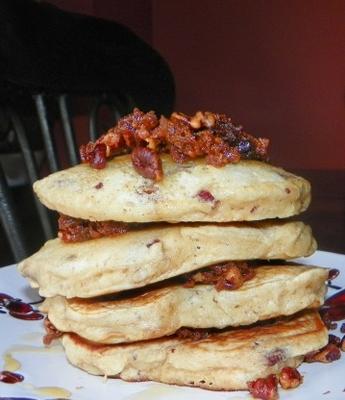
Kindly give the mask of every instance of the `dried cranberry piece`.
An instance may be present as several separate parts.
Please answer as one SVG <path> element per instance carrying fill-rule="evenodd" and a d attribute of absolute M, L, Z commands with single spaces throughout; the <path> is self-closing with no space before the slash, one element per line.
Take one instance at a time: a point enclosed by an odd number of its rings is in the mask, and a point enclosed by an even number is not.
<path fill-rule="evenodd" d="M 247 383 L 250 394 L 255 398 L 265 400 L 274 400 L 278 399 L 277 378 L 272 374 L 265 378 L 260 378 L 256 380 Z"/>
<path fill-rule="evenodd" d="M 162 179 L 163 175 L 162 165 L 161 160 L 156 152 L 148 148 L 144 147 L 136 147 L 131 154 L 132 163 L 135 169 L 139 174 L 146 178 L 158 181 Z"/>
<path fill-rule="evenodd" d="M 96 184 L 94 188 L 97 189 L 101 189 L 103 187 L 103 183 L 102 182 L 98 182 L 100 183 Z"/>
<path fill-rule="evenodd" d="M 105 168 L 106 164 L 106 156 L 107 148 L 105 144 L 101 143 L 97 144 L 96 144 L 92 153 L 91 158 L 90 164 L 93 168 L 97 169 L 101 169 Z"/>
<path fill-rule="evenodd" d="M 286 354 L 284 350 L 282 349 L 275 349 L 268 354 L 266 355 L 267 363 L 268 366 L 273 366 L 282 361 L 286 359 Z"/>
<path fill-rule="evenodd" d="M 197 195 L 200 200 L 207 202 L 212 202 L 216 199 L 215 198 L 212 194 L 212 193 L 206 190 L 200 190 Z"/>

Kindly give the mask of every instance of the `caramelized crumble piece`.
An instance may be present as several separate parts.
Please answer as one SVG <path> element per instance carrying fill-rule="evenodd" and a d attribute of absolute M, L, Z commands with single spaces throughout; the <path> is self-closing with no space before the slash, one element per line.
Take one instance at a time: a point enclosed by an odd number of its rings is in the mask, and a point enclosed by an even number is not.
<path fill-rule="evenodd" d="M 278 400 L 278 391 L 277 380 L 276 376 L 272 374 L 265 378 L 260 378 L 256 380 L 247 383 L 249 391 L 253 398 L 265 400 Z"/>
<path fill-rule="evenodd" d="M 176 334 L 179 339 L 192 339 L 193 341 L 197 341 L 205 338 L 208 337 L 209 333 L 207 329 L 195 329 L 183 327 L 176 331 Z"/>
<path fill-rule="evenodd" d="M 244 282 L 253 278 L 254 274 L 254 269 L 250 268 L 245 262 L 229 262 L 225 264 L 211 266 L 201 271 L 195 273 L 189 276 L 184 286 L 190 288 L 195 286 L 195 284 L 214 284 L 217 291 L 226 290 L 234 290 L 240 288 Z"/>
<path fill-rule="evenodd" d="M 195 158 L 205 157 L 207 163 L 216 167 L 221 167 L 229 163 L 235 163 L 243 159 L 267 160 L 267 148 L 270 140 L 263 138 L 256 138 L 245 132 L 242 127 L 234 125 L 231 119 L 224 114 L 219 114 L 208 112 L 197 112 L 193 117 L 180 113 L 174 113 L 168 118 L 162 116 L 159 120 L 153 111 L 146 113 L 134 108 L 133 113 L 121 118 L 116 125 L 94 142 L 89 143 L 80 147 L 81 162 L 88 163 L 93 167 L 98 169 L 106 167 L 106 160 L 115 155 L 132 152 L 132 160 L 134 167 L 138 173 L 146 178 L 158 181 L 164 177 L 159 154 L 168 152 L 176 163 L 182 163 Z"/>
<path fill-rule="evenodd" d="M 341 353 L 339 347 L 332 343 L 330 343 L 326 345 L 326 346 L 319 350 L 310 353 L 305 356 L 304 361 L 308 363 L 317 362 L 325 363 L 329 363 L 337 360 L 341 357 Z"/>
<path fill-rule="evenodd" d="M 279 382 L 282 388 L 285 389 L 290 389 L 298 387 L 303 381 L 303 378 L 296 368 L 286 367 L 284 368 L 283 368 L 279 375 Z"/>
<path fill-rule="evenodd" d="M 46 331 L 46 333 L 43 338 L 43 343 L 48 346 L 49 345 L 53 342 L 52 341 L 57 339 L 62 336 L 63 333 L 56 328 L 50 321 L 47 316 L 44 321 L 44 327 Z"/>
<path fill-rule="evenodd" d="M 63 241 L 67 243 L 80 242 L 92 239 L 108 236 L 120 235 L 129 231 L 129 225 L 123 222 L 109 221 L 90 221 L 66 216 L 61 214 L 58 220 L 59 232 L 59 236 Z"/>
<path fill-rule="evenodd" d="M 306 355 L 304 361 L 309 363 L 316 362 L 329 363 L 338 360 L 341 356 L 341 350 L 343 350 L 344 343 L 344 338 L 337 337 L 336 335 L 330 334 L 328 338 L 328 344 L 324 347 L 317 351 L 312 352 Z"/>

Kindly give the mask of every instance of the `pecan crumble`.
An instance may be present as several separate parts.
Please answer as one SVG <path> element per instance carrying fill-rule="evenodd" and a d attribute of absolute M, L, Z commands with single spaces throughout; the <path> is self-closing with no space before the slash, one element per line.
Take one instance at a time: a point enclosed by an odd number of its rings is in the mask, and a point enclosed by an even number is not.
<path fill-rule="evenodd" d="M 92 221 L 75 218 L 60 214 L 58 221 L 59 231 L 58 235 L 64 242 L 69 243 L 80 242 L 101 237 L 119 235 L 126 233 L 130 230 L 129 224 L 115 221 Z"/>
<path fill-rule="evenodd" d="M 168 118 L 162 116 L 158 118 L 153 111 L 145 113 L 135 108 L 132 114 L 122 117 L 118 122 L 116 126 L 110 129 L 94 142 L 90 142 L 80 147 L 81 162 L 89 163 L 91 167 L 101 169 L 105 167 L 107 159 L 113 156 L 131 152 L 132 163 L 136 171 L 146 178 L 158 181 L 162 179 L 163 175 L 162 165 L 160 157 L 160 153 L 169 153 L 175 162 L 182 163 L 195 158 L 205 157 L 207 163 L 216 167 L 221 167 L 229 163 L 236 163 L 243 159 L 267 160 L 267 148 L 270 140 L 263 138 L 256 138 L 244 131 L 242 126 L 235 125 L 230 118 L 224 114 L 199 111 L 193 116 L 175 112 Z"/>
<path fill-rule="evenodd" d="M 210 266 L 201 271 L 189 275 L 184 286 L 189 288 L 193 287 L 197 284 L 214 284 L 217 291 L 226 290 L 234 290 L 240 288 L 244 282 L 253 278 L 255 273 L 253 268 L 250 268 L 246 262 L 229 262 L 224 264 Z"/>
<path fill-rule="evenodd" d="M 63 333 L 56 328 L 50 321 L 48 317 L 46 317 L 44 321 L 44 327 L 46 331 L 46 333 L 43 338 L 43 343 L 48 346 L 49 345 L 51 344 L 53 340 L 57 339 L 62 336 Z"/>

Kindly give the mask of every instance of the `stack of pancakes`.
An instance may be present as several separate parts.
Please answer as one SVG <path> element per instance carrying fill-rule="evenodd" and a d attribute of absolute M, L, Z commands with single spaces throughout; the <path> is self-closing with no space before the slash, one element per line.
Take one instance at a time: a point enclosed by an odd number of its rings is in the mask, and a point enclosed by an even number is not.
<path fill-rule="evenodd" d="M 288 264 L 284 260 L 311 255 L 317 247 L 310 228 L 301 222 L 284 219 L 303 212 L 310 203 L 310 185 L 304 179 L 262 162 L 248 160 L 218 168 L 208 165 L 201 159 L 178 164 L 173 162 L 169 155 L 162 156 L 164 178 L 158 183 L 142 177 L 133 169 L 129 154 L 112 159 L 104 169 L 96 170 L 85 164 L 55 173 L 37 182 L 33 188 L 44 205 L 67 216 L 88 221 L 119 221 L 130 224 L 127 233 L 67 244 L 59 238 L 47 242 L 37 253 L 20 263 L 19 269 L 46 299 L 43 306 L 52 325 L 60 332 L 67 357 L 71 363 L 90 373 L 132 381 L 148 380 L 220 390 L 246 389 L 249 382 L 281 372 L 284 367 L 298 367 L 306 354 L 320 349 L 328 343 L 328 333 L 316 310 L 323 304 L 328 273 L 324 268 Z M 225 276 L 228 284 L 222 287 L 196 279 L 200 270 L 201 277 L 210 266 L 231 266 L 254 260 L 256 264 L 252 277 L 236 288 L 231 288 L 231 277 Z"/>

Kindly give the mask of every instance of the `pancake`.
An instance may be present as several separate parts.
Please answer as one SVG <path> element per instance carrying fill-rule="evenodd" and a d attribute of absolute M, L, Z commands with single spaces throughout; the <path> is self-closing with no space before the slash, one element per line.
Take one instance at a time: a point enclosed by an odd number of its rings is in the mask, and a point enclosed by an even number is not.
<path fill-rule="evenodd" d="M 112 345 L 103 345 L 87 341 L 74 334 L 64 334 L 62 340 L 68 360 L 74 365 L 92 374 L 119 378 L 129 381 L 142 381 L 149 380 L 178 385 L 198 386 L 209 389 L 218 390 L 238 390 L 247 388 L 247 382 L 274 373 L 279 373 L 284 366 L 296 367 L 301 363 L 305 354 L 320 349 L 328 343 L 328 333 L 318 313 L 313 311 L 308 311 L 294 317 L 290 320 L 282 321 L 270 325 L 248 327 L 244 329 L 231 329 L 221 333 L 215 333 L 204 339 L 196 341 L 171 337 L 128 344 Z"/>
<path fill-rule="evenodd" d="M 163 168 L 165 174 L 162 181 L 156 182 L 144 178 L 134 170 L 129 154 L 109 161 L 105 169 L 95 170 L 85 163 L 53 174 L 35 183 L 34 189 L 41 202 L 49 208 L 72 217 L 98 221 L 111 220 L 129 222 L 145 222 L 166 221 L 170 222 L 193 221 L 223 222 L 260 220 L 271 218 L 283 218 L 298 214 L 308 207 L 310 200 L 310 184 L 304 179 L 262 162 L 248 160 L 218 168 L 206 164 L 204 159 L 178 164 L 172 161 L 168 155 L 162 156 Z"/>
<path fill-rule="evenodd" d="M 234 260 L 267 259 L 288 259 L 312 254 L 317 246 L 309 227 L 300 222 L 264 222 L 256 224 L 240 224 L 191 226 L 179 225 L 129 232 L 121 236 L 101 238 L 84 242 L 67 244 L 58 239 L 50 240 L 36 253 L 19 264 L 19 271 L 28 278 L 32 287 L 39 288 L 40 295 L 46 297 L 61 295 L 67 297 L 92 297 L 140 287 L 210 265 L 217 263 Z"/>
<path fill-rule="evenodd" d="M 124 298 L 120 295 L 107 298 L 97 298 L 85 300 L 76 298 L 69 300 L 60 296 L 46 299 L 40 309 L 48 314 L 49 319 L 58 330 L 65 332 L 73 332 L 86 339 L 100 343 L 118 343 L 145 340 L 170 335 L 182 327 L 201 328 L 224 328 L 228 326 L 250 325 L 258 321 L 293 314 L 303 309 L 312 307 L 317 308 L 323 304 L 326 287 L 325 282 L 328 277 L 328 270 L 324 268 L 301 266 L 275 265 L 277 266 L 264 266 L 255 268 L 255 276 L 238 289 L 218 291 L 211 285 L 198 285 L 192 288 L 188 288 L 175 284 L 167 285 L 161 288 L 141 291 L 141 293 L 129 294 Z"/>

